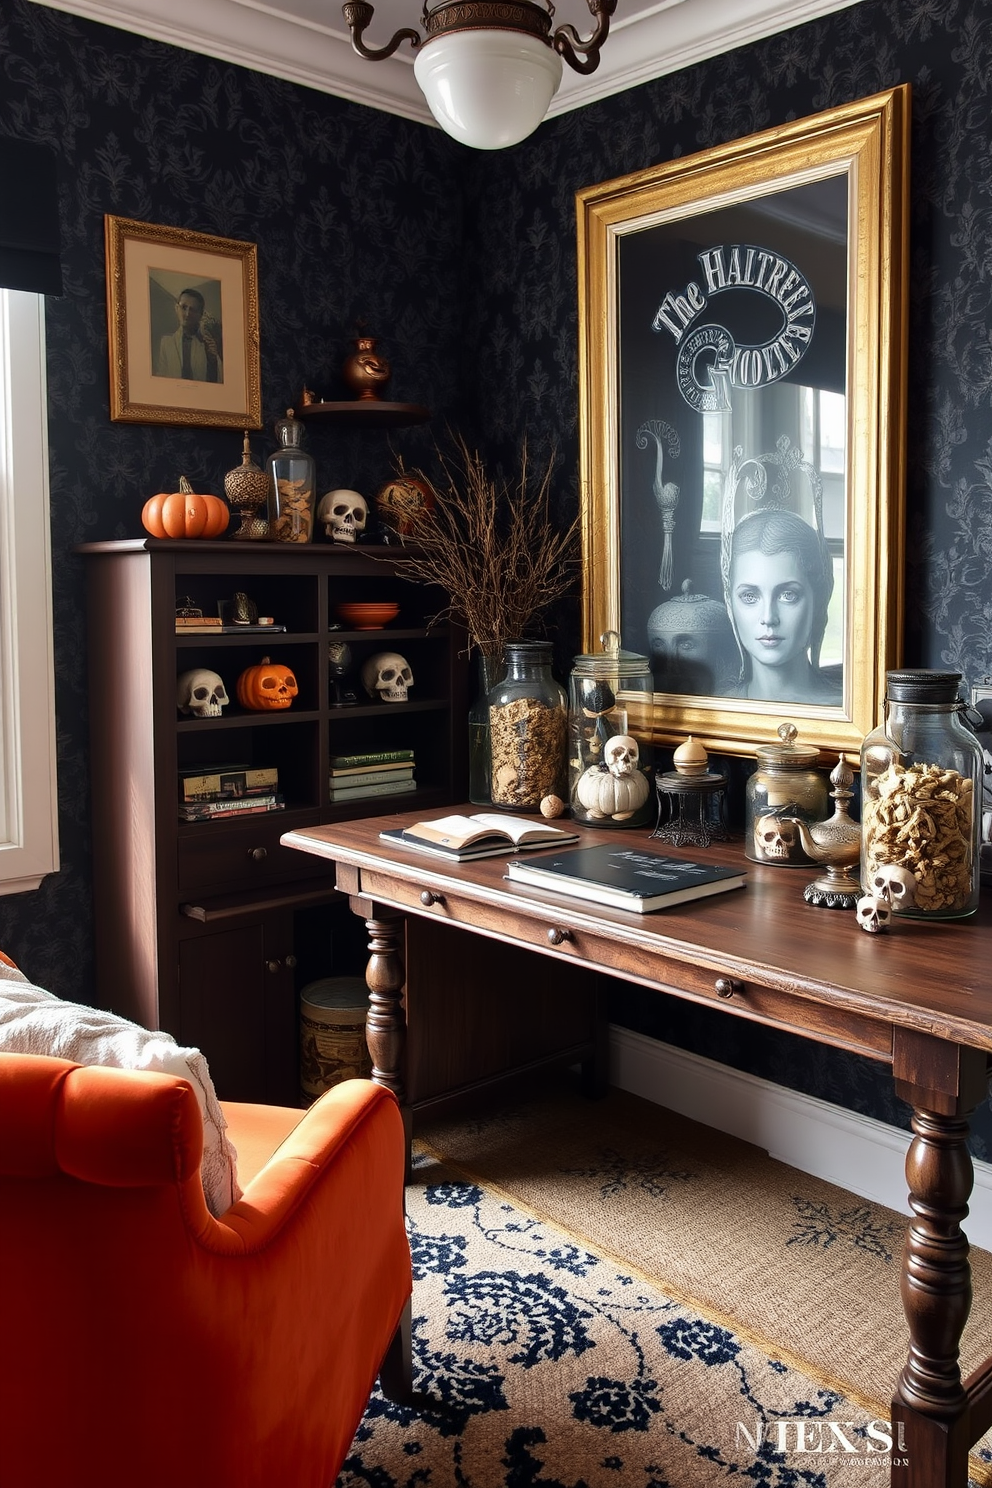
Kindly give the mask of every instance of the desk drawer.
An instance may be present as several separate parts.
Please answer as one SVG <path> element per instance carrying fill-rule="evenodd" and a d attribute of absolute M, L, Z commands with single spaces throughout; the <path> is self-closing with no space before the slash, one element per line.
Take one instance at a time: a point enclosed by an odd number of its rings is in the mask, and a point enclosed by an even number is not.
<path fill-rule="evenodd" d="M 361 877 L 362 893 L 502 940 L 678 996 L 713 1004 L 731 1013 L 800 1033 L 873 1057 L 888 1059 L 891 1054 L 891 1031 L 887 1024 L 791 992 L 740 979 L 739 969 L 710 962 L 675 959 L 647 945 L 614 936 L 607 930 L 594 933 L 578 927 L 567 905 L 548 905 L 545 913 L 503 908 L 443 891 L 435 902 L 430 902 L 431 892 L 363 869 Z"/>
<path fill-rule="evenodd" d="M 275 812 L 270 815 L 253 816 L 250 820 L 223 824 L 201 823 L 180 834 L 178 849 L 178 886 L 180 894 L 223 892 L 227 889 L 263 887 L 274 882 L 299 878 L 302 865 L 311 876 L 318 877 L 325 873 L 333 883 L 333 864 L 314 858 L 303 860 L 299 851 L 280 845 L 280 837 L 288 829 L 284 812 Z"/>

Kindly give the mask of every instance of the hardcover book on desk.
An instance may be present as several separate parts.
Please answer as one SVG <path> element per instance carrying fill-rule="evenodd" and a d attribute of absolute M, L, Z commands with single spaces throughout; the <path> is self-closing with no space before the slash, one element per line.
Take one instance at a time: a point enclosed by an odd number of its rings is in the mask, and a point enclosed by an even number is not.
<path fill-rule="evenodd" d="M 506 876 L 513 881 L 603 905 L 643 913 L 745 886 L 746 872 L 667 856 L 647 850 L 598 846 L 545 855 L 529 862 L 509 861 Z"/>
<path fill-rule="evenodd" d="M 416 823 L 405 829 L 386 829 L 379 834 L 383 840 L 397 842 L 412 849 L 457 861 L 469 861 L 477 858 L 502 855 L 510 851 L 527 851 L 543 847 L 562 846 L 580 840 L 576 833 L 525 818 L 494 813 L 480 813 L 473 816 L 454 815 Z"/>

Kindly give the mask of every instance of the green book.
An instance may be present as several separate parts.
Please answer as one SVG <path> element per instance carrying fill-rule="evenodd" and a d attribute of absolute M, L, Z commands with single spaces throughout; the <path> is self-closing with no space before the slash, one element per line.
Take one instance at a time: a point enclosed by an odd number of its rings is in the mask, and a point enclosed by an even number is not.
<path fill-rule="evenodd" d="M 350 768 L 396 762 L 414 762 L 414 752 L 412 748 L 371 752 L 346 755 L 331 755 L 330 764 L 332 769 Z"/>

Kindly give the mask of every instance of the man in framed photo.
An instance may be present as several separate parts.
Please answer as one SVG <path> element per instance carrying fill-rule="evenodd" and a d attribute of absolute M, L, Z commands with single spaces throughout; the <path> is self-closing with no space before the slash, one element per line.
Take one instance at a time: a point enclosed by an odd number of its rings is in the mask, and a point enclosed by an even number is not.
<path fill-rule="evenodd" d="M 205 297 L 199 290 L 189 287 L 183 289 L 175 301 L 175 308 L 178 324 L 176 331 L 160 339 L 156 371 L 157 376 L 212 383 L 223 383 L 223 370 L 218 341 L 220 330 L 219 323 L 205 312 Z"/>

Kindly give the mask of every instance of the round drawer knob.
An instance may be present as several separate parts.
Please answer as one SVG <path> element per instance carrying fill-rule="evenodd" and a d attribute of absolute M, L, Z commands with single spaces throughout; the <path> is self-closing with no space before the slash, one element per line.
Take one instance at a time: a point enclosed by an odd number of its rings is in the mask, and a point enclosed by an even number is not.
<path fill-rule="evenodd" d="M 551 927 L 547 932 L 547 937 L 548 943 L 552 946 L 559 946 L 572 939 L 570 930 L 559 927 Z"/>
<path fill-rule="evenodd" d="M 718 996 L 724 999 L 730 999 L 737 993 L 743 992 L 743 983 L 734 979 L 721 977 L 716 980 L 715 987 Z"/>
<path fill-rule="evenodd" d="M 291 954 L 284 957 L 284 963 L 286 967 L 291 969 L 296 967 L 297 963 L 297 957 Z"/>
<path fill-rule="evenodd" d="M 250 859 L 257 862 L 261 862 L 267 858 L 267 849 L 264 847 L 256 847 L 249 850 L 249 855 Z"/>
<path fill-rule="evenodd" d="M 420 893 L 420 901 L 426 907 L 431 907 L 435 905 L 442 905 L 444 902 L 444 896 L 427 889 Z"/>
<path fill-rule="evenodd" d="M 267 970 L 271 973 L 277 973 L 281 964 L 279 960 L 268 960 L 266 964 L 267 966 Z"/>

